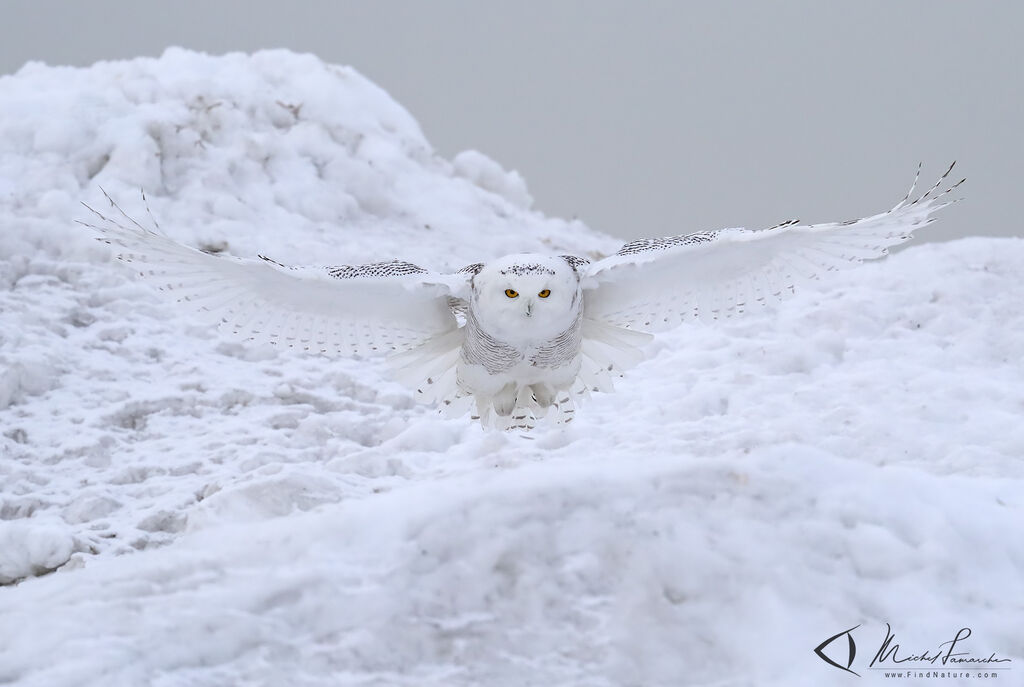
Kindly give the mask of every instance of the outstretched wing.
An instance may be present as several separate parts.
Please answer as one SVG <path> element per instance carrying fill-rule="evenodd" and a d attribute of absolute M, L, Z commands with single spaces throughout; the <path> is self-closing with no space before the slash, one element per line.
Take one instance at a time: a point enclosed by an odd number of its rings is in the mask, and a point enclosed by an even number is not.
<path fill-rule="evenodd" d="M 466 275 L 439 275 L 407 262 L 396 261 L 366 265 L 331 267 L 288 267 L 265 258 L 258 260 L 212 255 L 187 247 L 139 225 L 110 201 L 119 218 L 110 218 L 89 207 L 99 221 L 84 224 L 102 233 L 101 240 L 125 249 L 117 256 L 161 290 L 219 324 L 222 329 L 246 339 L 317 352 L 346 355 L 383 353 L 410 349 L 434 337 L 458 328 L 448 302 Z"/>
<path fill-rule="evenodd" d="M 963 179 L 944 191 L 939 190 L 953 168 L 953 164 L 932 188 L 914 201 L 910 200 L 918 178 L 905 198 L 891 210 L 866 218 L 836 223 L 799 225 L 796 219 L 765 230 L 725 229 L 657 239 L 644 239 L 627 243 L 614 255 L 584 267 L 586 316 L 609 324 L 644 331 L 657 331 L 670 328 L 689 318 L 714 319 L 728 317 L 790 294 L 799 281 L 816 278 L 825 272 L 837 270 L 886 255 L 889 247 L 910 239 L 914 229 L 934 221 L 934 213 L 952 202 L 946 195 L 962 183 Z"/>

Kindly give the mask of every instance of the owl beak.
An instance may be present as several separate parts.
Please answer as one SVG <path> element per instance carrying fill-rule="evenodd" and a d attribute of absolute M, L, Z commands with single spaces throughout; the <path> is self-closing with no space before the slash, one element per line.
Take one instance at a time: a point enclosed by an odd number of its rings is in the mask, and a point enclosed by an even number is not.
<path fill-rule="evenodd" d="M 526 311 L 525 315 L 530 318 L 532 312 L 533 302 L 532 300 L 531 300 L 527 302 Z"/>

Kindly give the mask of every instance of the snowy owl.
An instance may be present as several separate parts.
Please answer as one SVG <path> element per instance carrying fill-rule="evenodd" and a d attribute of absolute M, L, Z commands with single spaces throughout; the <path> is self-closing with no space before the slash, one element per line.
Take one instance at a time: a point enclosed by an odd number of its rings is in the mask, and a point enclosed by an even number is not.
<path fill-rule="evenodd" d="M 89 208 L 100 221 L 86 224 L 104 234 L 99 239 L 125 249 L 118 257 L 170 295 L 214 319 L 223 328 L 246 339 L 321 353 L 347 355 L 387 354 L 395 376 L 415 389 L 418 397 L 454 415 L 468 412 L 487 426 L 528 429 L 549 412 L 559 423 L 572 421 L 575 395 L 611 389 L 610 378 L 640 361 L 650 333 L 674 327 L 691 318 L 714 319 L 732 316 L 787 295 L 798 281 L 885 255 L 889 247 L 910 239 L 912 230 L 933 220 L 933 213 L 952 202 L 944 198 L 964 180 L 940 191 L 953 165 L 933 187 L 912 202 L 913 188 L 892 210 L 866 218 L 829 224 L 800 225 L 796 219 L 763 230 L 725 229 L 627 242 L 616 254 L 593 262 L 580 256 L 519 254 L 465 267 L 453 273 L 436 273 L 401 259 L 355 266 L 288 267 L 261 255 L 259 260 L 211 255 L 183 245 L 136 223 L 111 200 L 113 218 Z"/>

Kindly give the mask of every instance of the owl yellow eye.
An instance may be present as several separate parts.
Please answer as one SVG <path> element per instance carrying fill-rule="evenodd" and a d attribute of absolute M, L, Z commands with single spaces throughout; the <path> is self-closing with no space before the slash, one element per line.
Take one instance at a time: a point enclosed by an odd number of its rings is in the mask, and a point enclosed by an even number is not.
<path fill-rule="evenodd" d="M 537 294 L 541 298 L 547 298 L 550 294 L 551 293 L 549 289 L 544 289 Z"/>
<path fill-rule="evenodd" d="M 519 296 L 518 292 L 512 289 L 506 289 L 504 293 L 509 298 L 515 298 Z"/>

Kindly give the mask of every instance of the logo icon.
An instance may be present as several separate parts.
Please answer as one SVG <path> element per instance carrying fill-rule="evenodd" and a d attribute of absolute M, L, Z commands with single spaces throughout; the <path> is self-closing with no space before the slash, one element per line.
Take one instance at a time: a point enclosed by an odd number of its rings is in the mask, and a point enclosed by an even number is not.
<path fill-rule="evenodd" d="M 895 641 L 895 634 L 890 623 L 885 624 L 885 636 L 876 653 L 867 666 L 868 670 L 885 671 L 885 677 L 968 677 L 967 668 L 985 668 L 977 677 L 995 677 L 1000 670 L 1010 670 L 1011 659 L 997 656 L 994 652 L 976 654 L 966 648 L 966 640 L 974 635 L 970 627 L 961 627 L 952 639 L 924 649 L 905 649 Z M 826 639 L 814 649 L 814 653 L 823 661 L 833 667 L 860 677 L 852 668 L 858 651 L 852 633 L 862 625 L 859 624 Z"/>
<path fill-rule="evenodd" d="M 814 653 L 825 662 L 835 667 L 859 677 L 859 674 L 850 669 L 856 655 L 856 646 L 851 632 L 861 625 L 858 624 L 827 639 L 814 649 Z M 847 637 L 847 656 L 845 662 L 845 666 L 835 661 L 825 654 L 825 648 L 844 635 Z"/>

